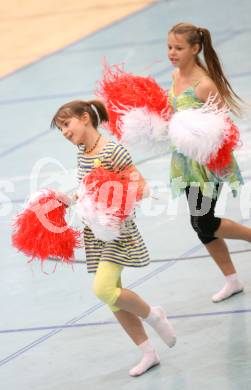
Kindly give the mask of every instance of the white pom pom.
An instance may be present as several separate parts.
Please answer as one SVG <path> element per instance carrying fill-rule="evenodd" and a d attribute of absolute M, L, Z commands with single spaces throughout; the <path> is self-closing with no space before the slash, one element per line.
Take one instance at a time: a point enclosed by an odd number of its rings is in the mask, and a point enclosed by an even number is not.
<path fill-rule="evenodd" d="M 122 135 L 121 140 L 122 143 L 128 146 L 139 146 L 145 150 L 150 150 L 155 149 L 163 151 L 167 150 L 168 140 L 168 136 L 167 132 L 168 128 L 168 123 L 160 116 L 154 113 L 150 112 L 145 108 L 134 108 L 129 111 L 124 112 L 124 114 L 121 118 L 120 124 L 119 124 Z"/>
<path fill-rule="evenodd" d="M 120 235 L 120 231 L 121 223 L 119 218 L 115 217 L 111 214 L 111 210 L 105 210 L 101 209 L 97 203 L 95 203 L 93 199 L 89 194 L 84 185 L 81 185 L 79 192 L 79 197 L 76 204 L 76 210 L 79 216 L 84 219 L 84 223 L 91 229 L 95 237 L 100 240 L 105 241 L 110 241 L 116 239 Z"/>
<path fill-rule="evenodd" d="M 226 115 L 227 111 L 226 106 L 219 110 L 215 101 L 215 97 L 210 97 L 208 101 L 200 108 L 196 109 L 189 109 L 177 112 L 173 115 L 169 123 L 169 137 L 172 144 L 176 147 L 177 151 L 182 153 L 188 157 L 204 165 L 208 162 L 212 154 L 216 155 L 228 134 L 228 130 L 229 126 L 226 121 Z"/>

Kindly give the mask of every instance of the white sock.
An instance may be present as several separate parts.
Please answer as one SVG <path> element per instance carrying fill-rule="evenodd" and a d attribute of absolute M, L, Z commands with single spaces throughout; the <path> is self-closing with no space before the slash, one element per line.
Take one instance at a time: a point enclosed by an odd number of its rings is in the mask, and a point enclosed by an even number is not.
<path fill-rule="evenodd" d="M 138 344 L 139 349 L 143 352 L 143 356 L 139 364 L 134 367 L 129 371 L 129 375 L 135 377 L 135 376 L 139 376 L 143 374 L 152 367 L 157 365 L 161 362 L 158 355 L 154 348 L 149 339 L 146 340 L 146 341 L 139 345 Z"/>
<path fill-rule="evenodd" d="M 169 321 L 167 320 L 164 309 L 160 306 L 155 306 L 150 308 L 150 313 L 147 318 L 143 319 L 151 326 L 152 326 L 162 339 L 170 348 L 174 346 L 176 342 L 176 336 L 173 328 Z"/>
<path fill-rule="evenodd" d="M 244 288 L 243 284 L 239 281 L 238 276 L 236 273 L 226 276 L 226 282 L 223 288 L 217 293 L 213 295 L 212 300 L 215 303 L 222 301 L 229 298 L 233 295 L 243 291 L 245 289 Z"/>

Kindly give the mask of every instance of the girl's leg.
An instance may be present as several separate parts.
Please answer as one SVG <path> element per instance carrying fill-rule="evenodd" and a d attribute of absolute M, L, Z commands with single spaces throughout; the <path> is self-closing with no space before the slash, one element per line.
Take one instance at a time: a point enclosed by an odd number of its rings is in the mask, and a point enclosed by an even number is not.
<path fill-rule="evenodd" d="M 132 340 L 136 345 L 139 345 L 143 343 L 148 340 L 148 337 L 146 333 L 141 320 L 136 315 L 123 310 L 119 310 L 115 312 L 113 312 L 113 313 L 123 328 Z"/>
<path fill-rule="evenodd" d="M 234 266 L 231 259 L 227 246 L 224 240 L 219 238 L 219 239 L 214 240 L 209 243 L 205 245 L 209 253 L 223 273 L 226 278 L 226 282 L 223 288 L 217 293 L 212 296 L 212 301 L 216 303 L 228 298 L 235 294 L 240 292 L 244 289 L 242 284 L 239 280 Z"/>
<path fill-rule="evenodd" d="M 150 325 L 152 326 L 167 345 L 171 347 L 175 344 L 176 340 L 175 334 L 173 329 L 166 317 L 162 307 L 151 307 L 141 298 L 135 293 L 130 290 L 117 286 L 122 269 L 120 265 L 105 261 L 101 261 L 97 270 L 94 282 L 94 290 L 97 297 L 104 302 L 111 306 L 130 313 L 142 318 Z"/>
<path fill-rule="evenodd" d="M 122 309 L 134 314 L 144 319 L 147 318 L 150 313 L 150 306 L 138 295 L 132 291 L 128 289 L 124 288 L 121 288 L 120 294 L 117 299 L 115 303 L 115 305 Z"/>
<path fill-rule="evenodd" d="M 142 323 L 140 319 L 134 314 L 121 310 L 120 310 L 113 313 L 123 328 L 137 346 L 143 355 L 141 361 L 134 367 L 128 372 L 132 376 L 137 376 L 141 375 L 154 366 L 159 365 L 160 361 L 159 357 L 155 349 L 149 339 L 145 331 Z"/>
<path fill-rule="evenodd" d="M 141 320 L 134 314 L 124 311 L 113 305 L 109 305 L 118 321 L 129 336 L 138 347 L 142 354 L 143 355 L 141 361 L 128 372 L 132 376 L 137 376 L 141 375 L 154 366 L 158 365 L 160 361 L 158 354 L 150 341 L 145 331 Z M 95 279 L 94 288 L 96 292 L 102 293 L 102 283 L 109 278 L 110 283 L 114 285 L 115 291 L 113 294 L 115 298 L 122 288 L 121 281 L 121 275 L 122 267 L 118 265 L 110 263 L 107 264 L 102 262 L 99 267 Z M 104 295 L 108 294 L 103 291 Z M 116 299 L 113 297 L 112 301 Z"/>
<path fill-rule="evenodd" d="M 170 323 L 167 319 L 164 311 L 162 307 L 158 306 L 153 307 L 149 305 L 144 301 L 136 294 L 130 290 L 122 288 L 120 294 L 118 298 L 115 302 L 115 305 L 121 309 L 140 317 L 151 326 L 152 326 L 162 339 L 169 347 L 173 347 L 176 342 L 176 338 L 174 330 Z"/>
<path fill-rule="evenodd" d="M 213 241 L 206 246 L 209 252 L 226 277 L 226 283 L 222 289 L 216 294 L 212 298 L 213 302 L 219 302 L 230 297 L 235 294 L 243 291 L 244 289 L 243 284 L 239 280 L 234 266 L 231 260 L 229 252 L 223 238 L 244 240 L 251 242 L 251 228 L 242 225 L 231 220 L 225 219 L 221 219 L 221 222 L 218 228 L 214 234 L 218 239 Z"/>
<path fill-rule="evenodd" d="M 215 262 L 221 270 L 224 275 L 226 276 L 237 273 L 236 272 L 236 270 L 230 256 L 228 248 L 224 240 L 219 238 L 219 239 L 214 240 L 205 245 L 205 246 L 207 250 L 214 260 Z"/>
<path fill-rule="evenodd" d="M 215 233 L 215 237 L 231 239 L 235 239 L 248 241 L 251 242 L 251 228 L 242 225 L 231 220 L 225 219 L 221 219 L 221 222 L 219 227 L 216 231 Z"/>
<path fill-rule="evenodd" d="M 230 256 L 227 246 L 223 238 L 234 234 L 238 235 L 242 234 L 242 239 L 246 233 L 246 236 L 251 233 L 251 229 L 247 228 L 235 223 L 231 224 L 228 222 L 233 222 L 224 219 L 216 218 L 214 212 L 216 204 L 216 200 L 203 197 L 202 193 L 196 188 L 192 188 L 186 187 L 186 193 L 190 210 L 191 218 L 191 223 L 199 238 L 206 248 L 226 278 L 226 283 L 222 289 L 212 297 L 213 302 L 218 302 L 228 298 L 233 295 L 243 290 L 243 285 L 239 280 L 233 263 Z M 197 214 L 202 211 L 202 207 L 203 203 L 210 208 L 205 213 Z M 233 225 L 235 225 L 235 230 L 233 233 Z"/>

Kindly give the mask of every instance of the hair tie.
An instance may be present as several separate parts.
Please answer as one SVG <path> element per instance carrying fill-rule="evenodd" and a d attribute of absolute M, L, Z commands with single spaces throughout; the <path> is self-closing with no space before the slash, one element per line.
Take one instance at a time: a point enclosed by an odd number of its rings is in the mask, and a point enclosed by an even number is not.
<path fill-rule="evenodd" d="M 201 43 L 205 42 L 204 41 L 204 30 L 202 28 L 198 27 L 197 30 L 198 34 L 199 34 L 201 39 Z"/>
<path fill-rule="evenodd" d="M 202 28 L 199 27 L 197 30 L 198 32 L 201 36 L 202 38 L 204 36 L 204 32 Z"/>
<path fill-rule="evenodd" d="M 99 114 L 97 109 L 95 105 L 94 104 L 90 104 L 90 105 L 92 109 L 95 113 L 97 118 L 97 126 L 98 128 L 101 122 Z"/>

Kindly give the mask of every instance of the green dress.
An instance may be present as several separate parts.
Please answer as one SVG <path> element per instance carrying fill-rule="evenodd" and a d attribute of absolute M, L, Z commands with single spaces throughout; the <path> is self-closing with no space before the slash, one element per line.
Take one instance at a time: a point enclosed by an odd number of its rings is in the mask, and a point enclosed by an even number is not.
<path fill-rule="evenodd" d="M 216 184 L 224 183 L 225 182 L 229 184 L 232 190 L 233 196 L 236 196 L 238 188 L 243 183 L 243 179 L 239 167 L 233 155 L 231 162 L 219 175 L 210 170 L 204 165 L 202 165 L 180 153 L 175 150 L 175 145 L 172 148 L 172 153 L 170 173 L 170 181 L 172 193 L 174 197 L 178 196 L 184 192 L 186 186 L 198 185 L 205 196 L 216 198 L 217 194 L 215 187 Z M 177 96 L 174 93 L 174 85 L 172 85 L 169 91 L 169 99 L 174 111 L 179 111 L 191 108 L 200 108 L 204 103 L 198 99 L 195 94 L 195 88 L 198 82 L 195 84 L 187 88 L 184 92 Z"/>

